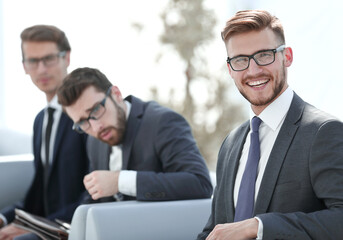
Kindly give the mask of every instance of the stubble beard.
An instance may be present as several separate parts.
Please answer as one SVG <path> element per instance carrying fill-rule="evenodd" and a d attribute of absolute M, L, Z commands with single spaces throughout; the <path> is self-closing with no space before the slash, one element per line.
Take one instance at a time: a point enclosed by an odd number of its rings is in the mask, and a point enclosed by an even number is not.
<path fill-rule="evenodd" d="M 272 95 L 271 96 L 267 98 L 257 99 L 255 100 L 250 97 L 241 89 L 239 90 L 243 97 L 247 100 L 248 100 L 251 105 L 258 106 L 264 106 L 268 105 L 276 99 L 280 94 L 284 87 L 286 83 L 286 73 L 285 68 L 283 65 L 282 68 L 280 76 L 280 81 L 276 81 L 279 79 L 276 79 L 272 76 L 268 74 L 259 75 L 258 77 L 263 77 L 271 79 L 270 81 L 273 80 L 276 84 L 273 89 Z M 246 82 L 246 79 L 244 79 L 243 82 Z"/>
<path fill-rule="evenodd" d="M 98 134 L 98 139 L 112 146 L 115 146 L 121 144 L 123 141 L 124 136 L 126 128 L 126 118 L 124 109 L 119 106 L 114 100 L 111 101 L 115 103 L 114 104 L 117 112 L 117 122 L 116 126 L 110 126 L 106 128 Z M 116 133 L 114 134 L 113 134 L 111 138 L 107 140 L 105 140 L 100 137 L 102 132 L 104 132 L 105 131 L 110 131 Z"/>

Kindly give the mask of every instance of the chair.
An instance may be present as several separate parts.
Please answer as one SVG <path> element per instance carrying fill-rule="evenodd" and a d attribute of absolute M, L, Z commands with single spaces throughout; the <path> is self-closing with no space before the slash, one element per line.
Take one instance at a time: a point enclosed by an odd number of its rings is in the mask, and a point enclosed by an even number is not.
<path fill-rule="evenodd" d="M 185 200 L 173 201 L 151 202 L 129 201 L 83 205 L 77 208 L 73 218 L 71 231 L 69 236 L 69 240 L 85 239 L 88 240 L 105 240 L 109 239 L 132 240 L 136 239 L 149 240 L 172 240 L 195 239 L 197 234 L 201 232 L 207 221 L 210 214 L 211 204 L 211 199 L 199 199 L 195 200 Z"/>

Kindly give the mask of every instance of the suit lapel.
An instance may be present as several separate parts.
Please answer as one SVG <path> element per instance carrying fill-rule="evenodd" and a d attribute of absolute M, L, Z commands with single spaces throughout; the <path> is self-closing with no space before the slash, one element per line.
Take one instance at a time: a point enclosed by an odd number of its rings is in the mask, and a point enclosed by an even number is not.
<path fill-rule="evenodd" d="M 304 106 L 304 102 L 295 93 L 293 99 L 293 100 L 284 122 L 277 137 L 270 155 L 262 180 L 255 207 L 255 214 L 259 214 L 267 212 L 269 205 L 273 195 L 274 191 L 282 165 L 286 157 L 289 148 L 298 128 L 297 122 L 301 118 Z"/>
<path fill-rule="evenodd" d="M 141 122 L 141 119 L 144 113 L 144 103 L 138 99 L 132 96 L 128 96 L 125 100 L 131 102 L 131 109 L 128 120 L 127 121 L 125 134 L 122 147 L 123 155 L 123 162 L 122 169 L 127 169 L 129 164 L 130 154 L 131 156 L 131 150 L 133 143 Z"/>
<path fill-rule="evenodd" d="M 60 119 L 56 133 L 56 135 L 54 145 L 52 161 L 51 167 L 49 169 L 49 177 L 52 170 L 56 164 L 56 156 L 59 150 L 62 140 L 64 132 L 67 128 L 68 120 L 68 118 L 65 113 L 62 113 Z"/>
<path fill-rule="evenodd" d="M 110 166 L 110 155 L 112 151 L 112 147 L 106 143 L 103 142 L 97 139 L 94 140 L 97 142 L 96 147 L 95 153 L 98 153 L 98 156 L 95 160 L 97 164 L 97 168 L 93 169 L 95 170 L 99 170 L 101 169 L 105 170 L 108 170 Z"/>
<path fill-rule="evenodd" d="M 105 143 L 98 139 L 92 136 L 88 136 L 86 145 L 87 153 L 88 156 L 90 161 L 89 164 L 90 164 L 89 168 L 91 172 L 95 170 L 109 170 L 109 163 L 110 159 L 111 147 L 109 144 Z"/>
<path fill-rule="evenodd" d="M 38 157 L 40 163 L 42 163 L 41 157 L 41 153 L 42 137 L 43 120 L 44 118 L 44 112 L 43 110 L 40 114 L 40 115 L 37 120 L 37 127 L 35 130 L 34 135 L 35 139 L 34 144 L 34 148 L 35 158 Z"/>
<path fill-rule="evenodd" d="M 234 204 L 233 195 L 234 191 L 235 179 L 237 172 L 242 151 L 245 141 L 245 140 L 250 128 L 249 125 L 249 121 L 248 121 L 243 125 L 242 125 L 237 133 L 237 138 L 233 144 L 232 151 L 228 152 L 226 156 L 225 155 L 225 159 L 230 160 L 228 159 L 233 159 L 233 161 L 227 161 L 227 166 L 224 167 L 224 169 L 229 169 L 226 173 L 225 180 L 226 183 L 228 183 L 227 188 L 227 192 L 226 199 L 228 199 L 228 205 L 226 210 L 227 212 L 228 220 L 229 222 L 233 222 L 234 218 Z"/>
<path fill-rule="evenodd" d="M 37 118 L 37 122 L 35 122 L 34 129 L 34 136 L 33 134 L 34 139 L 33 141 L 34 147 L 33 145 L 34 150 L 33 151 L 35 159 L 36 171 L 43 171 L 43 165 L 41 155 L 42 138 L 43 124 L 44 114 L 44 110 L 43 110 L 38 114 Z M 37 170 L 40 169 L 42 170 Z"/>

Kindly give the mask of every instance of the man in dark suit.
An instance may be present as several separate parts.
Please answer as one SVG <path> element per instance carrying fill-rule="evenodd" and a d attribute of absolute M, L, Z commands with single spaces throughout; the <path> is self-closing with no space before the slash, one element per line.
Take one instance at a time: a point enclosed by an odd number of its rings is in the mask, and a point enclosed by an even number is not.
<path fill-rule="evenodd" d="M 30 75 L 33 83 L 46 95 L 47 105 L 35 118 L 34 125 L 33 147 L 35 172 L 32 183 L 23 202 L 7 207 L 1 211 L 0 225 L 8 225 L 3 227 L 0 231 L 0 239 L 5 239 L 20 235 L 24 232 L 10 223 L 14 220 L 14 208 L 21 208 L 26 211 L 53 220 L 56 218 L 66 221 L 71 221 L 74 211 L 79 204 L 85 191 L 83 184 L 83 178 L 88 172 L 88 160 L 86 150 L 86 134 L 80 135 L 72 130 L 73 121 L 62 111 L 62 107 L 58 102 L 56 92 L 58 88 L 62 83 L 63 79 L 67 74 L 67 69 L 70 62 L 70 53 L 71 49 L 68 40 L 63 31 L 53 26 L 41 25 L 37 25 L 28 28 L 23 31 L 21 35 L 22 43 L 23 66 L 26 74 Z"/>
<path fill-rule="evenodd" d="M 292 49 L 285 46 L 285 40 L 282 26 L 279 20 L 265 11 L 257 10 L 239 11 L 227 22 L 222 34 L 227 50 L 229 72 L 240 92 L 251 104 L 251 121 L 246 122 L 230 133 L 224 141 L 219 152 L 217 168 L 217 182 L 212 205 L 212 212 L 202 233 L 198 234 L 198 239 L 256 239 L 302 239 L 343 239 L 343 126 L 342 122 L 317 109 L 304 101 L 289 88 L 287 81 L 287 67 L 291 66 L 293 59 Z"/>
<path fill-rule="evenodd" d="M 80 132 L 85 132 L 95 138 L 89 139 L 89 155 L 93 171 L 85 177 L 84 182 L 86 188 L 91 196 L 95 200 L 106 197 L 119 200 L 131 199 L 144 200 L 169 200 L 203 198 L 209 198 L 213 192 L 208 170 L 192 136 L 190 127 L 183 117 L 171 110 L 161 106 L 155 102 L 144 102 L 133 96 L 123 99 L 118 87 L 112 85 L 105 75 L 96 69 L 88 68 L 81 68 L 73 71 L 66 77 L 62 86 L 58 92 L 59 100 L 63 107 L 74 122 L 74 129 Z"/>

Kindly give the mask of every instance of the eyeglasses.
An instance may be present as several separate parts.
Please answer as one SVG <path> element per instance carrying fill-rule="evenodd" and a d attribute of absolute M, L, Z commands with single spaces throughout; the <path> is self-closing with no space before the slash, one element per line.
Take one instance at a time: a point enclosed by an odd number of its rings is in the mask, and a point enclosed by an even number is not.
<path fill-rule="evenodd" d="M 233 71 L 242 71 L 248 68 L 250 64 L 250 60 L 253 58 L 257 65 L 261 66 L 265 66 L 270 64 L 274 62 L 275 60 L 275 55 L 276 53 L 284 50 L 286 45 L 282 45 L 275 49 L 263 50 L 262 50 L 255 53 L 249 56 L 250 55 L 241 55 L 231 58 L 227 57 L 227 63 L 229 63 Z"/>
<path fill-rule="evenodd" d="M 85 119 L 73 124 L 73 130 L 77 131 L 79 133 L 83 133 L 89 129 L 90 128 L 90 124 L 89 120 L 91 119 L 94 120 L 98 120 L 103 116 L 106 111 L 105 104 L 107 97 L 110 95 L 112 86 L 111 88 L 110 86 L 108 90 L 107 90 L 105 98 L 92 109 L 87 119 Z"/>
<path fill-rule="evenodd" d="M 23 62 L 25 66 L 28 70 L 33 70 L 37 69 L 38 66 L 40 61 L 42 61 L 45 67 L 50 67 L 55 65 L 56 63 L 57 65 L 58 60 L 66 55 L 66 51 L 63 51 L 56 54 L 51 54 L 41 58 L 32 58 L 24 59 Z"/>

